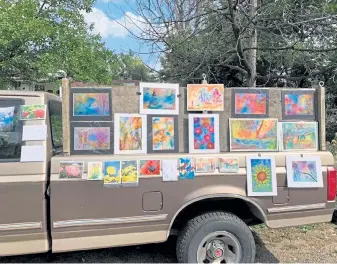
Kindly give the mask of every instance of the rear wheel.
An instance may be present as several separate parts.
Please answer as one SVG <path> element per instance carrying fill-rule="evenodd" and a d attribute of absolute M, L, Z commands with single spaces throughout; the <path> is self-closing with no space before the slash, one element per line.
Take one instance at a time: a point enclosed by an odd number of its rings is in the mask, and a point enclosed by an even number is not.
<path fill-rule="evenodd" d="M 184 263 L 250 263 L 254 262 L 255 256 L 255 242 L 252 234 L 248 226 L 240 219 L 231 213 L 221 212 L 211 212 L 199 216 L 189 221 L 183 230 L 179 234 L 177 242 L 177 257 L 179 262 Z"/>

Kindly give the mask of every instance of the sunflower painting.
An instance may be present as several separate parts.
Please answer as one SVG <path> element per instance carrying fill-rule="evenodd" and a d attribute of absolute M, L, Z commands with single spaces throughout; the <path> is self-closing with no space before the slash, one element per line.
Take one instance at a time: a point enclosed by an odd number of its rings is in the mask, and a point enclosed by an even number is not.
<path fill-rule="evenodd" d="M 276 181 L 275 162 L 274 157 L 247 157 L 247 176 L 248 196 L 277 196 Z"/>

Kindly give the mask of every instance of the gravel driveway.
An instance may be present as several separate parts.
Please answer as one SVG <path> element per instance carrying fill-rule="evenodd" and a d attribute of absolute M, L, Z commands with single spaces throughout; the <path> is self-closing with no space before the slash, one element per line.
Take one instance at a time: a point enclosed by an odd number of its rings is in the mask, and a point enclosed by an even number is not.
<path fill-rule="evenodd" d="M 257 246 L 256 262 L 265 263 L 292 262 L 326 262 L 335 263 L 337 259 L 337 234 L 336 225 L 329 223 L 327 224 L 320 224 L 293 228 L 275 229 L 268 229 L 263 225 L 255 226 L 253 230 Z M 176 262 L 175 251 L 175 241 L 172 237 L 168 242 L 161 244 L 156 244 L 130 247 L 106 249 L 57 254 L 55 254 L 53 262 L 61 263 L 88 262 L 133 263 L 169 263 Z M 29 262 L 33 263 L 46 262 L 45 255 L 28 255 L 26 256 L 10 257 L 0 258 L 0 263 L 13 262 Z"/>

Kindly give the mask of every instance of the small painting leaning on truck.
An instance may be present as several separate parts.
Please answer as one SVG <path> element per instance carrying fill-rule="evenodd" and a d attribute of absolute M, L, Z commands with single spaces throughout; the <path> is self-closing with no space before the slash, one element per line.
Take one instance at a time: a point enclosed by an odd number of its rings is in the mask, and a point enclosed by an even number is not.
<path fill-rule="evenodd" d="M 194 179 L 195 177 L 195 167 L 193 158 L 189 157 L 185 157 L 183 158 L 179 158 L 179 179 Z"/>
<path fill-rule="evenodd" d="M 22 105 L 21 108 L 21 116 L 20 114 L 21 120 L 32 120 L 41 119 L 45 119 L 46 115 L 46 105 Z"/>
<path fill-rule="evenodd" d="M 108 161 L 104 162 L 104 175 L 103 179 L 104 185 L 110 185 L 117 186 L 121 184 L 121 162 L 119 161 Z"/>
<path fill-rule="evenodd" d="M 122 186 L 138 186 L 138 161 L 136 160 L 123 160 L 125 161 L 121 161 L 121 170 Z"/>
<path fill-rule="evenodd" d="M 239 170 L 239 162 L 238 158 L 224 157 L 220 157 L 218 163 L 219 171 L 220 173 L 233 172 L 238 172 Z"/>
<path fill-rule="evenodd" d="M 62 179 L 71 179 L 82 178 L 84 164 L 83 162 L 61 161 L 60 160 L 59 173 L 59 178 Z"/>

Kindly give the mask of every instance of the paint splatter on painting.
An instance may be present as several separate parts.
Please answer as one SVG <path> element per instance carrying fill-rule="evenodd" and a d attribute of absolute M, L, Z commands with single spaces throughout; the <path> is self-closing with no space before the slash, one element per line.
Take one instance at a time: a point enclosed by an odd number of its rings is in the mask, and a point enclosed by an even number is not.
<path fill-rule="evenodd" d="M 317 175 L 316 162 L 314 161 L 292 161 L 293 177 L 293 181 L 296 182 L 317 182 Z"/>
<path fill-rule="evenodd" d="M 120 169 L 121 169 L 120 161 L 106 161 L 104 164 L 104 184 L 112 184 L 116 185 L 121 184 L 121 173 Z"/>
<path fill-rule="evenodd" d="M 188 157 L 186 158 L 179 158 L 179 178 L 182 179 L 194 179 L 195 177 L 195 169 L 193 159 Z"/>
<path fill-rule="evenodd" d="M 153 117 L 152 120 L 152 124 L 153 142 L 152 144 L 153 150 L 174 150 L 175 146 L 174 137 L 174 117 Z"/>
<path fill-rule="evenodd" d="M 317 123 L 313 122 L 285 122 L 281 123 L 282 135 L 282 142 L 283 150 L 290 150 L 307 149 L 314 150 L 318 148 L 317 143 L 318 139 L 317 136 Z"/>
<path fill-rule="evenodd" d="M 238 158 L 219 158 L 219 172 L 238 172 L 239 170 L 239 162 Z"/>
<path fill-rule="evenodd" d="M 74 150 L 106 150 L 110 149 L 110 127 L 75 127 L 74 130 Z"/>
<path fill-rule="evenodd" d="M 102 162 L 88 162 L 88 173 L 87 180 L 101 180 L 102 176 Z"/>
<path fill-rule="evenodd" d="M 195 158 L 195 162 L 196 172 L 199 173 L 210 172 L 214 172 L 215 170 L 216 165 L 215 158 Z"/>
<path fill-rule="evenodd" d="M 129 160 L 127 161 L 121 161 L 121 170 L 122 184 L 131 184 L 138 183 L 138 174 L 137 161 L 135 160 Z"/>
<path fill-rule="evenodd" d="M 230 133 L 231 137 L 230 140 L 231 150 L 252 150 L 266 150 L 273 151 L 278 149 L 277 140 L 277 119 L 230 119 Z"/>
<path fill-rule="evenodd" d="M 272 180 L 272 168 L 271 161 L 270 159 L 266 159 L 260 158 L 262 159 L 250 159 L 251 165 L 252 189 L 253 192 L 271 192 L 273 191 Z"/>
<path fill-rule="evenodd" d="M 139 171 L 141 176 L 161 176 L 161 161 L 159 160 L 140 160 Z"/>
<path fill-rule="evenodd" d="M 21 108 L 21 120 L 28 120 L 41 119 L 45 119 L 46 111 L 46 105 L 22 105 Z"/>
<path fill-rule="evenodd" d="M 235 114 L 246 114 L 248 115 L 253 114 L 257 115 L 260 114 L 266 114 L 267 112 L 267 94 L 263 93 L 235 93 Z"/>
<path fill-rule="evenodd" d="M 205 110 L 210 111 L 222 111 L 224 107 L 224 85 L 206 84 L 191 84 L 187 86 L 187 111 L 203 111 Z"/>
<path fill-rule="evenodd" d="M 147 109 L 166 110 L 175 110 L 176 108 L 176 91 L 175 89 L 165 88 L 144 88 L 143 91 L 143 109 Z"/>
<path fill-rule="evenodd" d="M 215 117 L 195 117 L 193 118 L 194 140 L 194 149 L 208 149 L 210 150 L 215 148 L 215 140 L 214 121 Z"/>
<path fill-rule="evenodd" d="M 121 116 L 119 120 L 120 124 L 120 129 L 119 140 L 120 150 L 141 150 L 142 148 L 142 117 L 135 117 Z"/>
<path fill-rule="evenodd" d="M 62 162 L 61 160 L 59 168 L 59 178 L 62 179 L 63 179 L 82 178 L 83 168 L 83 162 Z"/>
<path fill-rule="evenodd" d="M 0 108 L 0 132 L 11 132 L 13 131 L 15 127 L 15 123 L 14 116 L 15 107 L 14 106 L 12 107 L 8 107 Z"/>
<path fill-rule="evenodd" d="M 285 94 L 284 102 L 285 106 L 285 115 L 291 116 L 294 115 L 314 115 L 314 94 L 310 93 L 306 94 L 300 94 L 293 93 L 289 94 Z"/>
<path fill-rule="evenodd" d="M 73 116 L 109 116 L 110 112 L 109 93 L 74 93 L 73 96 Z"/>

